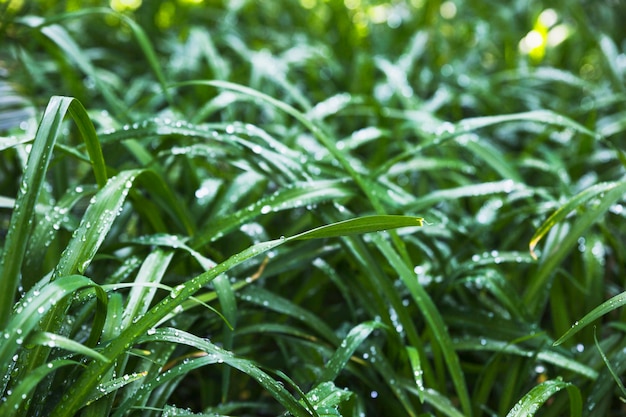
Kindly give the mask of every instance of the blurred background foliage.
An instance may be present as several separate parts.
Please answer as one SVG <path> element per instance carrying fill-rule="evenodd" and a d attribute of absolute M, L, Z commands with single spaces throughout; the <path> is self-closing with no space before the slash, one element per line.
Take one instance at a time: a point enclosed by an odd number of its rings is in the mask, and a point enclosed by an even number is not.
<path fill-rule="evenodd" d="M 299 69 L 289 75 L 294 83 L 318 88 L 303 88 L 303 93 L 312 95 L 313 102 L 332 92 L 369 93 L 372 89 L 372 57 L 397 57 L 411 53 L 419 57 L 412 65 L 409 81 L 412 90 L 404 93 L 428 97 L 443 83 L 473 94 L 488 77 L 504 70 L 537 65 L 566 69 L 588 81 L 612 78 L 612 72 L 600 51 L 600 34 L 607 34 L 618 47 L 625 37 L 626 9 L 616 0 L 587 1 L 565 0 L 552 2 L 536 1 L 453 1 L 402 0 L 386 1 L 360 0 L 228 1 L 204 0 L 113 0 L 109 1 L 87 0 L 48 1 L 1 0 L 0 36 L 12 38 L 22 43 L 29 42 L 28 37 L 18 36 L 23 27 L 8 24 L 20 16 L 51 16 L 93 7 L 104 6 L 133 17 L 148 34 L 171 71 L 179 70 L 179 77 L 221 78 L 227 75 L 224 71 L 239 71 L 242 55 L 257 52 L 261 63 L 270 67 L 277 62 L 263 62 L 263 50 L 273 54 L 291 54 L 291 62 Z M 141 55 L 135 42 L 131 42 L 129 30 L 120 20 L 111 15 L 105 17 L 105 24 L 95 24 L 92 18 L 71 21 L 72 28 L 80 32 L 80 41 L 83 47 L 92 49 L 95 58 L 114 60 L 116 69 L 123 71 L 129 82 L 141 76 L 144 68 L 135 58 Z M 189 55 L 202 54 L 206 40 L 195 37 L 199 29 L 211 39 L 220 56 L 224 58 L 229 68 L 200 67 Z M 6 72 L 16 65 L 5 40 L 0 67 Z M 97 57 L 98 53 L 120 44 L 115 57 Z M 514 101 L 497 100 L 498 104 L 506 103 L 513 110 L 520 107 Z M 174 50 L 184 44 L 187 49 Z M 34 53 L 38 48 L 26 48 Z M 625 65 L 623 58 L 618 64 Z"/>

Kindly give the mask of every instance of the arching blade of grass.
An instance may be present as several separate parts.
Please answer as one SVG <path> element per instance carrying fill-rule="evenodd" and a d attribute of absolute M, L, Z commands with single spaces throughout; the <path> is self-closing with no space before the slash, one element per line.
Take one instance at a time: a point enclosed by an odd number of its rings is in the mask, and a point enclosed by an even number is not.
<path fill-rule="evenodd" d="M 326 364 L 323 372 L 318 379 L 318 384 L 334 381 L 338 374 L 345 366 L 354 352 L 367 336 L 374 330 L 378 328 L 384 328 L 383 324 L 375 322 L 367 322 L 356 326 L 352 329 Z"/>
<path fill-rule="evenodd" d="M 347 220 L 319 227 L 297 235 L 290 237 L 289 240 L 296 240 L 326 238 L 374 232 L 404 227 L 417 227 L 423 225 L 423 218 L 410 216 L 388 215 L 375 215 L 371 216 L 366 216 Z"/>
<path fill-rule="evenodd" d="M 31 332 L 43 317 L 62 300 L 84 288 L 95 288 L 99 301 L 106 306 L 106 294 L 88 278 L 77 275 L 63 276 L 56 281 L 45 284 L 40 288 L 35 288 L 24 296 L 23 300 L 17 304 L 15 313 L 10 318 L 2 333 L 2 343 L 0 343 L 0 366 L 4 369 L 11 369 L 11 363 L 16 361 L 13 358 L 18 352 Z"/>
<path fill-rule="evenodd" d="M 84 273 L 104 240 L 116 217 L 120 214 L 122 206 L 136 178 L 146 171 L 138 169 L 129 171 L 124 171 L 111 178 L 104 188 L 93 197 L 80 225 L 75 231 L 69 244 L 61 256 L 53 277 L 63 276 L 78 272 Z"/>
<path fill-rule="evenodd" d="M 491 182 L 486 182 L 478 184 L 472 184 L 448 189 L 436 190 L 429 194 L 419 197 L 413 202 L 404 207 L 405 210 L 423 210 L 442 201 L 468 197 L 472 197 L 502 193 L 506 194 L 517 191 L 524 191 L 531 192 L 533 191 L 521 183 L 517 183 L 510 179 Z"/>
<path fill-rule="evenodd" d="M 217 363 L 221 363 L 223 360 L 221 356 L 202 352 L 203 356 L 191 359 L 187 358 L 183 359 L 181 363 L 177 363 L 167 370 L 147 375 L 137 391 L 118 407 L 112 415 L 114 417 L 120 417 L 127 414 L 130 409 L 142 403 L 144 399 L 159 387 L 174 379 L 183 377 L 191 371 L 201 367 Z M 172 329 L 163 329 L 162 331 Z"/>
<path fill-rule="evenodd" d="M 80 343 L 61 335 L 44 332 L 38 332 L 28 338 L 27 343 L 29 345 L 45 345 L 49 347 L 54 347 L 89 357 L 104 362 L 109 362 L 109 359 L 98 352 Z"/>
<path fill-rule="evenodd" d="M 217 358 L 228 365 L 245 373 L 255 380 L 262 386 L 293 415 L 299 417 L 310 417 L 310 413 L 286 390 L 282 383 L 274 379 L 249 360 L 237 357 L 232 353 L 218 347 L 207 340 L 176 329 L 156 329 L 153 334 L 145 336 L 139 339 L 138 342 L 143 342 L 154 341 L 184 344 L 191 346 Z"/>
<path fill-rule="evenodd" d="M 257 216 L 318 203 L 352 197 L 354 193 L 353 187 L 343 181 L 327 180 L 318 180 L 286 187 L 267 197 L 261 199 L 248 206 L 234 212 L 227 212 L 208 223 L 206 228 L 198 233 L 190 244 L 193 247 L 198 247 L 210 241 L 216 240 L 235 228 L 239 227 L 247 221 Z"/>
<path fill-rule="evenodd" d="M 539 232 L 531 241 L 531 250 L 540 237 L 556 224 L 555 219 L 562 219 L 578 204 L 571 203 L 572 200 L 577 203 L 579 199 L 584 201 L 593 196 L 601 196 L 602 198 L 577 217 L 567 235 L 558 243 L 554 249 L 542 255 L 539 269 L 531 278 L 523 298 L 525 304 L 529 306 L 528 310 L 533 314 L 537 314 L 545 305 L 544 301 L 547 296 L 550 285 L 550 279 L 555 269 L 587 229 L 596 222 L 600 220 L 614 203 L 620 200 L 626 192 L 626 181 L 622 181 L 593 187 L 589 193 L 582 192 L 583 196 L 578 195 L 572 198 L 565 206 L 566 208 L 561 210 L 546 221 L 546 226 L 540 228 Z"/>
<path fill-rule="evenodd" d="M 423 402 L 427 403 L 440 412 L 444 415 L 450 417 L 464 417 L 465 415 L 459 411 L 448 397 L 431 388 L 424 388 L 422 394 L 420 394 L 423 398 Z M 417 390 L 413 387 L 406 387 L 410 392 Z"/>
<path fill-rule="evenodd" d="M 600 183 L 592 186 L 579 193 L 570 199 L 547 219 L 536 231 L 530 241 L 529 245 L 530 253 L 536 259 L 535 249 L 540 240 L 559 222 L 567 216 L 574 210 L 591 199 L 602 195 L 620 185 L 618 182 L 613 182 L 609 183 Z"/>
<path fill-rule="evenodd" d="M 573 384 L 558 379 L 546 381 L 536 386 L 521 399 L 508 413 L 506 417 L 532 417 L 538 412 L 540 407 L 551 397 L 558 392 L 565 388 L 568 392 L 570 401 L 570 413 L 571 417 L 580 417 L 582 414 L 582 399 L 579 389 Z"/>
<path fill-rule="evenodd" d="M 557 346 L 565 342 L 581 330 L 599 318 L 618 308 L 626 305 L 626 292 L 622 292 L 601 304 L 583 317 L 575 322 L 570 329 L 554 342 L 554 345 Z"/>
<path fill-rule="evenodd" d="M 18 410 L 25 401 L 31 397 L 32 393 L 40 382 L 48 375 L 62 367 L 71 366 L 78 366 L 81 364 L 75 361 L 64 359 L 59 359 L 40 366 L 32 371 L 24 378 L 20 382 L 12 391 L 11 395 L 6 396 L 5 401 L 0 403 L 0 415 L 4 415 L 8 416 L 13 414 L 14 410 Z"/>
<path fill-rule="evenodd" d="M 320 417 L 329 417 L 340 416 L 336 406 L 350 399 L 354 395 L 350 391 L 336 387 L 334 383 L 330 382 L 323 382 L 315 387 L 306 394 L 306 398 Z"/>
<path fill-rule="evenodd" d="M 608 358 L 599 343 L 596 334 L 594 330 L 594 341 L 596 348 L 600 354 L 601 357 L 606 367 L 613 378 L 622 395 L 621 399 L 622 398 L 626 398 L 626 388 L 622 382 L 619 375 L 611 364 Z"/>
<path fill-rule="evenodd" d="M 482 338 L 464 338 L 463 341 L 459 341 L 454 343 L 456 350 L 488 351 L 504 353 L 508 355 L 513 355 L 530 358 L 534 357 L 538 360 L 555 366 L 562 369 L 574 372 L 591 380 L 595 380 L 598 376 L 598 372 L 586 365 L 558 352 L 546 349 L 542 349 L 538 351 L 523 348 L 511 342 L 507 342 Z"/>
<path fill-rule="evenodd" d="M 531 122 L 535 122 L 571 129 L 577 132 L 598 139 L 598 135 L 584 126 L 567 117 L 548 110 L 537 110 L 527 112 L 511 114 L 470 118 L 464 119 L 457 123 L 453 131 L 455 134 L 466 133 L 478 129 L 494 125 L 511 122 L 521 122 L 526 121 Z"/>
<path fill-rule="evenodd" d="M 106 170 L 102 153 L 94 128 L 84 108 L 77 100 L 67 97 L 54 96 L 50 100 L 38 128 L 22 179 L 8 231 L 0 268 L 0 286 L 5 289 L 0 294 L 0 327 L 5 324 L 10 313 L 10 309 L 13 304 L 16 290 L 19 284 L 19 275 L 35 216 L 34 210 L 45 179 L 45 175 L 52 156 L 52 151 L 61 131 L 62 123 L 68 111 L 76 123 L 89 151 L 95 176 L 100 186 L 106 182 Z"/>

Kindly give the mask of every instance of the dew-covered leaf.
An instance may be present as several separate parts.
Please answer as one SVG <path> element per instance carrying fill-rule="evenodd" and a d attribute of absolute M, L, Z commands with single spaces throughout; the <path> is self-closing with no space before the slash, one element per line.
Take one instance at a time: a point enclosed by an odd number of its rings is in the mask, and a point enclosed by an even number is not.
<path fill-rule="evenodd" d="M 536 386 L 525 395 L 519 401 L 508 413 L 507 417 L 533 417 L 545 403 L 555 394 L 565 388 L 568 392 L 570 401 L 570 412 L 572 417 L 580 417 L 582 412 L 582 401 L 579 389 L 571 383 L 565 382 L 560 379 L 546 381 Z"/>

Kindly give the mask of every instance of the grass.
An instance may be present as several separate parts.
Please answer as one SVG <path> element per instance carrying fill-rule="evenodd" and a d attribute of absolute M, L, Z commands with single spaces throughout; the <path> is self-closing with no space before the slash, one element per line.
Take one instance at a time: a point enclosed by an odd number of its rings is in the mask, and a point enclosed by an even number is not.
<path fill-rule="evenodd" d="M 138 10 L 115 11 L 94 0 L 84 9 L 69 1 L 61 4 L 1 2 L 0 35 L 0 221 L 3 230 L 0 307 L 0 415 L 329 416 L 619 416 L 624 414 L 624 274 L 625 118 L 621 10 L 610 2 L 594 7 L 563 0 L 547 8 L 538 2 L 513 2 L 505 6 L 475 2 L 339 2 L 206 2 L 202 5 L 164 0 L 144 3 Z"/>

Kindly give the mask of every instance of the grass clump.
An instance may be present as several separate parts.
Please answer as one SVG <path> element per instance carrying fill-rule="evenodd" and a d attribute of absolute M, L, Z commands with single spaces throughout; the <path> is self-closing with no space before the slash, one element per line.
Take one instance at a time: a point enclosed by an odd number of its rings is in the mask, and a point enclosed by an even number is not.
<path fill-rule="evenodd" d="M 625 127 L 620 10 L 561 1 L 547 7 L 539 2 L 514 2 L 506 7 L 470 1 L 320 2 L 148 2 L 135 9 L 123 2 L 100 5 L 2 2 L 0 104 L 0 212 L 3 233 L 0 306 L 0 415 L 92 415 L 499 416 L 622 415 L 624 362 L 623 310 L 625 157 L 621 140 Z"/>

